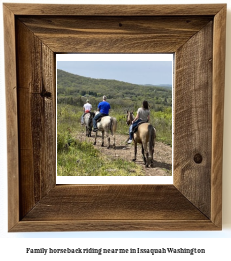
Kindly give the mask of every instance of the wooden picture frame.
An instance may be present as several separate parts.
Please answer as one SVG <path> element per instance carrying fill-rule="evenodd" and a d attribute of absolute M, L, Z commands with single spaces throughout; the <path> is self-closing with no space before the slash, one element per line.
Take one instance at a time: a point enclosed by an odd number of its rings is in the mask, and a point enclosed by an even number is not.
<path fill-rule="evenodd" d="M 3 4 L 4 17 L 5 65 L 7 116 L 8 168 L 8 228 L 10 232 L 37 231 L 157 230 L 222 230 L 222 161 L 225 52 L 226 4 L 189 5 L 93 5 Z M 55 53 L 175 53 L 174 86 L 175 93 L 174 118 L 174 185 L 56 185 L 55 178 L 56 164 L 55 81 Z"/>

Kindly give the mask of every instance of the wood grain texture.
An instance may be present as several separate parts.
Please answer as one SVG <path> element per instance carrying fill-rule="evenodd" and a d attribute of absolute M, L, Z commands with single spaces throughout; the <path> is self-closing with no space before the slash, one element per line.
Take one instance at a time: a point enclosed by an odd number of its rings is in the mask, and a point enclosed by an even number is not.
<path fill-rule="evenodd" d="M 210 16 L 200 18 L 193 16 L 189 18 L 185 16 L 179 17 L 95 17 L 80 17 L 22 17 L 18 19 L 27 27 L 53 51 L 62 53 L 65 48 L 65 52 L 88 52 L 92 53 L 96 52 L 111 53 L 131 53 L 144 52 L 148 53 L 159 52 L 174 52 L 207 24 L 213 18 Z"/>
<path fill-rule="evenodd" d="M 133 220 L 129 221 L 125 220 L 69 220 L 63 220 L 61 221 L 21 221 L 15 225 L 10 232 L 35 232 L 48 231 L 55 232 L 59 231 L 63 232 L 70 231 L 134 231 L 172 231 L 196 231 L 200 230 L 204 231 L 219 230 L 211 221 L 207 220 L 167 220 Z"/>
<path fill-rule="evenodd" d="M 59 185 L 49 192 L 22 220 L 21 225 L 14 227 L 12 231 L 19 231 L 27 226 L 27 231 L 39 229 L 40 232 L 42 225 L 44 230 L 55 231 L 70 231 L 77 230 L 81 231 L 110 230 L 112 231 L 121 230 L 190 230 L 199 229 L 204 230 L 217 229 L 211 221 L 205 216 L 172 185 L 88 185 L 73 186 L 66 185 Z"/>
<path fill-rule="evenodd" d="M 224 114 L 224 100 L 225 78 L 225 62 L 226 32 L 226 14 L 227 10 L 226 5 L 214 18 L 213 56 L 213 91 L 212 122 L 213 126 L 212 133 L 212 155 L 211 178 L 212 193 L 211 196 L 211 219 L 218 227 L 222 227 L 222 174 L 223 136 Z"/>
<path fill-rule="evenodd" d="M 211 21 L 207 26 L 202 29 L 177 51 L 176 56 L 175 96 L 175 110 L 174 149 L 174 183 L 179 190 L 199 209 L 210 218 L 211 186 L 211 164 L 212 120 L 212 69 L 213 47 L 212 43 L 213 31 L 213 24 Z M 199 163 L 195 157 L 201 157 Z"/>
<path fill-rule="evenodd" d="M 6 99 L 7 109 L 6 107 L 7 129 L 7 152 L 8 184 L 8 217 L 9 215 L 8 224 L 8 229 L 11 229 L 19 220 L 19 191 L 18 187 L 19 177 L 19 165 L 18 142 L 18 123 L 17 116 L 18 118 L 17 103 L 17 94 L 16 71 L 16 64 L 15 41 L 15 33 L 14 14 L 7 8 L 3 5 L 4 31 L 4 35 L 5 57 L 8 59 L 5 59 L 5 77 Z"/>
<path fill-rule="evenodd" d="M 27 27 L 17 20 L 16 22 L 17 40 L 17 45 L 18 97 L 19 123 L 20 160 L 20 218 L 27 214 L 41 198 L 48 193 L 49 190 L 55 186 L 55 160 L 56 156 L 55 119 L 55 102 L 54 61 L 54 53 L 38 39 Z"/>
<path fill-rule="evenodd" d="M 41 221 L 58 220 L 131 220 L 156 220 L 160 219 L 167 220 L 205 220 L 209 219 L 206 217 L 172 185 L 122 185 L 102 185 L 84 186 L 58 185 L 51 191 L 24 217 L 23 221 L 30 221 L 37 220 Z"/>
<path fill-rule="evenodd" d="M 14 126 L 8 133 L 8 156 L 12 164 L 9 168 L 9 199 L 9 231 L 27 231 L 122 230 L 221 230 L 221 187 L 222 143 L 216 139 L 222 139 L 223 126 L 219 124 L 223 114 L 225 13 L 227 5 L 179 5 L 157 6 L 122 6 L 118 6 L 36 5 L 4 4 L 4 10 L 6 69 L 6 81 L 8 113 L 8 126 Z M 56 148 L 55 133 L 55 53 L 60 52 L 64 53 L 74 51 L 92 53 L 122 52 L 137 53 L 175 52 L 175 100 L 174 185 L 85 185 L 55 186 L 55 152 Z M 202 163 L 197 162 L 201 154 Z"/>
<path fill-rule="evenodd" d="M 208 4 L 174 5 L 112 5 L 70 5 L 48 4 L 25 4 L 5 3 L 4 5 L 14 12 L 15 15 L 53 15 L 68 16 L 72 15 L 79 16 L 166 16 L 178 16 L 185 15 L 189 16 L 196 15 L 204 16 L 209 15 L 216 15 L 222 8 L 225 4 Z"/>

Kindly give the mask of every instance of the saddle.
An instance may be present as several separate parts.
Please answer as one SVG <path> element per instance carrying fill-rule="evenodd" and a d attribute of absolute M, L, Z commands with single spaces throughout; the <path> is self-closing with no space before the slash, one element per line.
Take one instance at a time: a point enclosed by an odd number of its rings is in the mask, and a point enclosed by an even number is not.
<path fill-rule="evenodd" d="M 142 123 L 147 123 L 147 121 L 142 121 L 138 122 L 138 124 L 132 127 L 132 131 L 133 133 L 137 132 L 139 125 L 144 124 Z"/>
<path fill-rule="evenodd" d="M 96 122 L 100 122 L 103 117 L 107 116 L 109 115 L 103 115 L 97 119 Z"/>
<path fill-rule="evenodd" d="M 85 114 L 84 112 L 83 118 L 86 114 L 90 113 L 90 118 L 92 118 L 96 115 L 95 114 L 94 112 L 86 112 Z"/>
<path fill-rule="evenodd" d="M 93 118 L 95 115 L 95 113 L 93 112 L 88 112 L 90 113 L 90 117 Z"/>

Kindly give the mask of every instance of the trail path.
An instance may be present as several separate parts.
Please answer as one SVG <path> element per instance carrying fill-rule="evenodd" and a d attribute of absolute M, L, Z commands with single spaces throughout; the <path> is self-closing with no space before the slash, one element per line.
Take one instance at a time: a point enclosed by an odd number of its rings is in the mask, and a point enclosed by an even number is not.
<path fill-rule="evenodd" d="M 154 168 L 145 168 L 143 162 L 141 150 L 141 146 L 138 144 L 137 154 L 137 158 L 136 163 L 142 166 L 142 168 L 146 176 L 172 176 L 172 148 L 169 146 L 161 142 L 155 142 L 154 161 Z M 126 141 L 129 135 L 116 134 L 116 149 L 111 148 L 107 150 L 107 139 L 104 139 L 105 146 L 101 148 L 101 132 L 98 133 L 96 148 L 103 153 L 110 157 L 115 158 L 121 158 L 130 162 L 134 156 L 134 148 L 133 144 L 126 144 Z M 95 138 L 95 134 L 96 133 L 92 132 L 92 137 L 85 137 L 85 131 L 84 127 L 82 132 L 78 133 L 78 140 L 86 140 L 93 143 Z M 112 138 L 111 143 L 112 145 Z"/>

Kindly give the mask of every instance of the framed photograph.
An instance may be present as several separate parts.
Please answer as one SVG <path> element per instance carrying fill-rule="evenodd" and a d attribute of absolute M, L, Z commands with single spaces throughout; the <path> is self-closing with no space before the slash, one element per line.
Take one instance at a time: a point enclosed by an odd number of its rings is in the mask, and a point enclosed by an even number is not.
<path fill-rule="evenodd" d="M 172 169 L 172 140 L 173 74 L 173 54 L 56 54 L 57 81 L 56 79 L 57 100 L 56 109 L 57 135 L 57 169 L 56 184 L 173 184 Z M 145 123 L 141 132 L 135 132 L 138 136 L 143 135 L 144 150 L 142 154 L 141 144 L 137 143 L 136 160 L 135 156 L 135 141 L 130 143 L 131 118 L 135 118 L 138 109 L 142 107 L 147 102 L 147 109 L 139 109 L 146 112 L 149 118 L 149 124 L 146 123 L 148 118 L 145 113 L 140 124 Z M 99 125 L 104 127 L 95 133 L 93 129 L 93 121 L 98 109 L 98 105 L 108 104 L 110 105 L 109 116 L 100 121 Z M 149 135 L 148 125 L 153 129 L 153 135 Z M 102 98 L 106 95 L 105 102 Z"/>
<path fill-rule="evenodd" d="M 180 5 L 92 5 L 4 4 L 5 79 L 6 85 L 8 161 L 8 230 L 12 232 L 33 231 L 45 231 L 170 230 L 222 230 L 222 161 L 223 127 L 223 108 L 225 76 L 225 50 L 226 4 Z M 56 184 L 56 153 L 57 149 L 56 116 L 56 54 L 174 54 L 173 79 L 174 91 L 173 124 L 173 184 Z"/>

